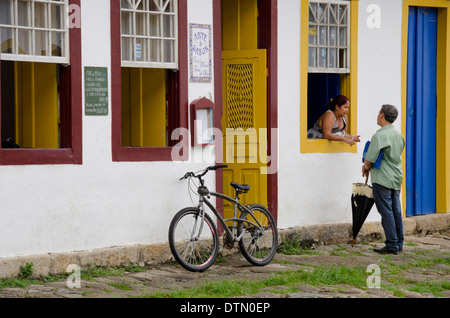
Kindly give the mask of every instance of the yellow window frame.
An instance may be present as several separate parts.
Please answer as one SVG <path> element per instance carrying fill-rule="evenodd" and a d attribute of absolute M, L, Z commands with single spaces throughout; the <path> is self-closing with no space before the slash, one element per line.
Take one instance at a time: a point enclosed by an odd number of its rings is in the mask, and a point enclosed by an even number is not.
<path fill-rule="evenodd" d="M 401 111 L 404 119 L 407 115 L 406 95 L 407 97 L 407 65 L 408 43 L 408 28 L 409 6 L 437 7 L 438 11 L 437 68 L 437 132 L 436 144 L 437 148 L 436 159 L 436 209 L 438 213 L 446 213 L 450 212 L 450 90 L 447 89 L 450 87 L 450 1 L 446 0 L 403 0 L 402 15 L 402 63 L 401 68 L 402 72 L 401 95 L 402 102 Z M 406 137 L 406 121 L 402 119 L 402 133 Z M 406 171 L 406 155 L 403 151 L 403 171 Z M 403 202 L 406 202 L 406 191 L 403 191 Z M 406 182 L 404 177 L 403 182 L 403 189 L 406 189 Z M 406 204 L 403 204 L 404 211 Z"/>
<path fill-rule="evenodd" d="M 344 142 L 338 141 L 331 141 L 324 139 L 307 139 L 308 105 L 308 39 L 309 17 L 309 0 L 301 0 L 301 44 L 300 65 L 301 69 L 300 88 L 301 95 L 300 98 L 300 153 L 339 153 L 344 152 L 353 153 L 357 153 L 357 145 L 351 147 Z M 359 0 L 350 0 L 350 74 L 345 74 L 341 75 L 340 86 L 341 93 L 349 98 L 350 102 L 350 106 L 348 116 L 348 133 L 351 135 L 357 135 L 357 71 L 358 23 L 358 10 Z"/>

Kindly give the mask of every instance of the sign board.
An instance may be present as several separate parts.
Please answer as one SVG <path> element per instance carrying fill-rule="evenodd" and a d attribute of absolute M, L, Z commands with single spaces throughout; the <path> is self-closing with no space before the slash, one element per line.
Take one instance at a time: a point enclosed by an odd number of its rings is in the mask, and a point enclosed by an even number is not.
<path fill-rule="evenodd" d="M 104 115 L 108 115 L 108 72 L 106 67 L 85 67 L 85 115 L 100 116 Z"/>
<path fill-rule="evenodd" d="M 190 32 L 189 31 L 190 38 L 190 45 L 189 49 L 190 55 L 190 82 L 211 82 L 212 76 L 212 55 L 211 32 L 211 25 L 199 24 L 189 24 Z"/>

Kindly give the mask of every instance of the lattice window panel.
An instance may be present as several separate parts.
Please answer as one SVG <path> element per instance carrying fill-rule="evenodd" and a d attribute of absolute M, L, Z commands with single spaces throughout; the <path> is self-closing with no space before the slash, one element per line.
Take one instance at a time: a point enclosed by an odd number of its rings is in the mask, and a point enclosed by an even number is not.
<path fill-rule="evenodd" d="M 308 72 L 333 73 L 349 73 L 350 67 L 349 55 L 350 49 L 350 2 L 338 0 L 310 0 L 309 7 L 309 45 Z"/>
<path fill-rule="evenodd" d="M 69 27 L 65 19 L 68 12 L 68 0 L 0 0 L 0 51 L 2 60 L 29 61 L 38 62 L 69 63 Z"/>
<path fill-rule="evenodd" d="M 177 0 L 121 0 L 121 25 L 122 47 L 122 66 L 131 67 L 149 67 L 175 69 L 178 67 L 178 33 Z"/>
<path fill-rule="evenodd" d="M 254 109 L 253 86 L 253 75 L 254 71 L 253 64 L 229 64 L 227 68 L 227 114 L 228 112 L 227 121 L 227 128 L 243 128 L 244 130 L 254 127 Z"/>

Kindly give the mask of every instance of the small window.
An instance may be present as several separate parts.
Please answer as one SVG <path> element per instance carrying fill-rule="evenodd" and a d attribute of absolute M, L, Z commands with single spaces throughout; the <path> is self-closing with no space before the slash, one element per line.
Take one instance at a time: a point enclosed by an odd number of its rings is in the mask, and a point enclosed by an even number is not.
<path fill-rule="evenodd" d="M 350 73 L 350 58 L 349 54 L 350 40 L 350 20 L 349 16 L 350 12 L 350 6 L 349 2 L 339 1 L 322 1 L 310 0 L 309 5 L 309 27 L 308 32 L 309 46 L 308 71 L 311 73 Z"/>
<path fill-rule="evenodd" d="M 0 0 L 0 95 L 1 135 L 0 164 L 24 164 L 81 163 L 81 49 L 81 30 L 77 27 L 69 28 L 66 17 L 69 13 L 69 5 L 80 8 L 80 0 Z"/>
<path fill-rule="evenodd" d="M 187 128 L 187 85 L 181 81 L 186 80 L 187 60 L 178 54 L 180 50 L 187 51 L 187 0 L 117 0 L 111 2 L 112 69 L 112 81 L 120 84 L 118 90 L 113 90 L 112 106 L 113 120 L 113 161 L 172 161 L 172 150 L 186 144 L 188 140 L 172 140 L 173 136 L 180 132 L 179 128 Z M 188 152 L 182 151 L 181 157 L 186 158 Z"/>
<path fill-rule="evenodd" d="M 172 69 L 176 69 L 178 65 L 177 60 L 177 0 L 121 0 L 121 23 L 122 45 L 122 66 L 135 67 L 150 67 Z"/>
<path fill-rule="evenodd" d="M 11 0 L 0 0 L 0 31 L 2 60 L 13 60 L 43 62 L 65 63 L 69 63 L 69 45 L 68 27 L 65 21 L 65 13 L 68 12 L 68 0 L 52 1 L 45 0 L 35 1 Z"/>
<path fill-rule="evenodd" d="M 347 130 L 350 135 L 356 135 L 356 114 L 357 100 L 356 96 L 357 90 L 357 41 L 358 1 L 342 0 L 311 0 L 302 2 L 301 11 L 301 43 L 309 43 L 301 48 L 301 65 L 302 71 L 301 90 L 308 94 L 302 94 L 301 101 L 301 153 L 355 152 L 356 147 L 351 148 L 343 142 L 332 142 L 322 139 L 308 139 L 307 131 L 312 128 L 321 115 L 327 110 L 329 101 L 337 95 L 344 95 L 350 99 L 350 110 L 348 114 Z"/>

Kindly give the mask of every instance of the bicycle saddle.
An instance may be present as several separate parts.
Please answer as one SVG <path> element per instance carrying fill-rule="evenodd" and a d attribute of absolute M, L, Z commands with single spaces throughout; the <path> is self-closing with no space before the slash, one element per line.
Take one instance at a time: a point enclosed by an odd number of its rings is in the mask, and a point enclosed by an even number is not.
<path fill-rule="evenodd" d="M 239 184 L 235 182 L 231 182 L 230 184 L 235 190 L 239 190 L 245 192 L 246 192 L 250 190 L 250 186 L 249 185 L 245 185 Z"/>

